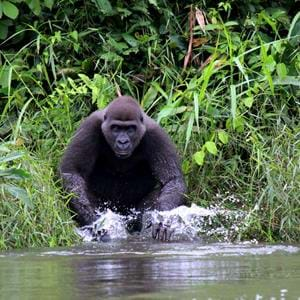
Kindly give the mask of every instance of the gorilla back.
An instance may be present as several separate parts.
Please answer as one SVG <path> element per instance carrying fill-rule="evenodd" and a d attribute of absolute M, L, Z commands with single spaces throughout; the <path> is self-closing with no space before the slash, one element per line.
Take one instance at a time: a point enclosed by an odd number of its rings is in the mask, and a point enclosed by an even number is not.
<path fill-rule="evenodd" d="M 60 172 L 65 189 L 75 194 L 70 203 L 80 225 L 88 224 L 96 219 L 95 208 L 108 208 L 125 214 L 132 208 L 140 210 L 150 209 L 167 210 L 183 204 L 183 195 L 185 191 L 185 186 L 175 148 L 166 133 L 149 117 L 143 112 L 136 101 L 132 97 L 122 96 L 112 101 L 106 109 L 92 113 L 79 127 L 65 153 L 60 166 Z"/>

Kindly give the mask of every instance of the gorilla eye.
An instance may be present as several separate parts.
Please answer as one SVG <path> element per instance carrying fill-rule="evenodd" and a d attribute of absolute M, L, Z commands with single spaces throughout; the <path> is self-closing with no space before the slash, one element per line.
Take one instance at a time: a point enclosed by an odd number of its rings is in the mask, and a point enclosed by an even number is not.
<path fill-rule="evenodd" d="M 118 133 L 120 130 L 120 126 L 116 125 L 112 125 L 110 128 L 113 133 Z"/>
<path fill-rule="evenodd" d="M 132 125 L 127 128 L 127 133 L 130 135 L 134 134 L 136 131 L 136 126 Z"/>

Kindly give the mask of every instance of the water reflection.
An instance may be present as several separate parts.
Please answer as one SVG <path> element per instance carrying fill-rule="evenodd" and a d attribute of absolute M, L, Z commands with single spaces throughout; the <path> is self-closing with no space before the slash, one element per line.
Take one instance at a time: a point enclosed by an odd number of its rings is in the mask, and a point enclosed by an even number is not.
<path fill-rule="evenodd" d="M 223 244 L 207 245 L 175 243 L 164 244 L 158 243 L 128 241 L 119 243 L 94 245 L 77 248 L 28 252 L 18 252 L 8 253 L 0 258 L 0 299 L 105 299 L 109 298 L 136 299 L 209 299 L 255 299 L 256 295 L 264 295 L 265 299 L 280 299 L 280 291 L 284 289 L 288 290 L 286 299 L 296 299 L 300 296 L 298 285 L 300 278 L 300 260 L 299 249 L 295 247 L 270 246 L 262 247 Z"/>

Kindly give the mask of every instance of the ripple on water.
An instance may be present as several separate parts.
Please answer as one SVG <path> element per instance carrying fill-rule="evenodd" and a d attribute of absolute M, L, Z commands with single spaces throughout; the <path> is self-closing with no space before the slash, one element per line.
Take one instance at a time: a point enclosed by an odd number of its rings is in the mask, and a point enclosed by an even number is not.
<path fill-rule="evenodd" d="M 200 244 L 197 242 L 190 243 L 184 242 L 178 243 L 166 243 L 146 241 L 140 242 L 141 241 L 125 241 L 121 243 L 112 241 L 108 248 L 108 243 L 99 243 L 95 248 L 94 244 L 88 244 L 84 246 L 71 248 L 67 250 L 61 249 L 41 251 L 41 252 L 34 254 L 40 256 L 89 256 L 110 257 L 114 257 L 153 256 L 157 257 L 170 256 L 177 257 L 181 256 L 190 257 L 212 257 L 221 256 L 225 257 L 242 256 L 255 256 L 270 255 L 275 253 L 284 255 L 289 254 L 299 253 L 300 249 L 298 246 L 288 245 L 267 245 L 263 244 L 253 245 L 222 243 Z"/>

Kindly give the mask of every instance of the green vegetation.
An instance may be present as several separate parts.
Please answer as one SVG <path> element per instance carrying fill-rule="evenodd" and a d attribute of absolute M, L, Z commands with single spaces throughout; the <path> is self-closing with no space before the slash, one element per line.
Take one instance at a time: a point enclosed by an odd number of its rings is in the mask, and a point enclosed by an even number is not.
<path fill-rule="evenodd" d="M 98 0 L 80 1 L 0 0 L 0 95 L 1 99 L 0 150 L 0 249 L 19 247 L 68 245 L 77 241 L 71 216 L 65 204 L 56 173 L 57 165 L 63 150 L 81 119 L 97 108 L 102 108 L 120 91 L 138 99 L 147 113 L 156 119 L 170 133 L 182 154 L 184 171 L 189 189 L 189 200 L 205 207 L 216 203 L 231 209 L 244 209 L 248 214 L 240 229 L 240 238 L 247 239 L 296 242 L 300 240 L 300 107 L 299 103 L 300 69 L 300 16 L 294 1 L 176 1 L 150 0 L 138 1 Z"/>

